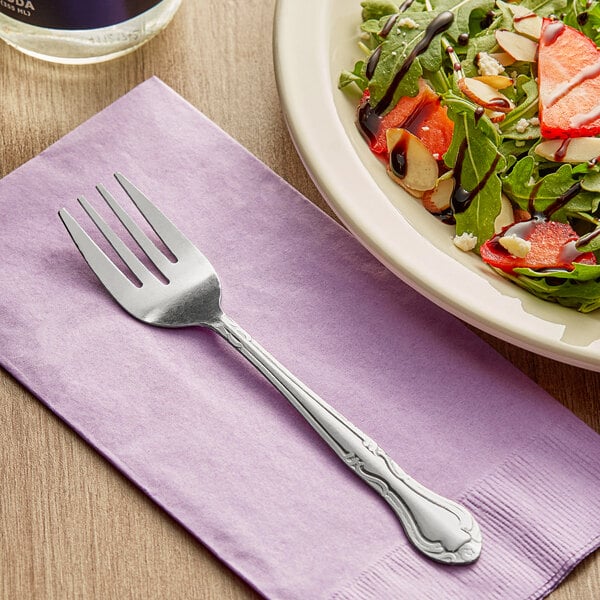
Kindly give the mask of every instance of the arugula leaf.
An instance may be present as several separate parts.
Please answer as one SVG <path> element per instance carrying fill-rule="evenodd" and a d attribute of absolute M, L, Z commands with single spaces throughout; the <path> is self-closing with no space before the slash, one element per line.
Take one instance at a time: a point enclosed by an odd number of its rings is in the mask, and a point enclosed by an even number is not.
<path fill-rule="evenodd" d="M 406 27 L 394 26 L 381 44 L 381 54 L 369 85 L 371 102 L 376 105 L 384 96 L 392 84 L 394 78 L 403 66 L 417 44 L 424 39 L 426 27 L 442 12 L 449 11 L 454 14 L 453 22 L 444 34 L 456 43 L 460 34 L 468 31 L 470 15 L 474 10 L 491 9 L 494 5 L 494 0 L 463 0 L 456 5 L 456 0 L 433 0 L 433 10 L 418 12 L 410 12 L 410 17 L 417 27 Z M 441 34 L 437 34 L 426 50 L 415 58 L 406 74 L 395 90 L 391 107 L 403 96 L 415 96 L 418 92 L 418 81 L 424 71 L 434 72 L 442 68 L 444 56 L 440 42 Z M 385 22 L 382 18 L 380 22 L 382 28 Z"/>
<path fill-rule="evenodd" d="M 568 5 L 568 0 L 522 0 L 520 4 L 525 7 L 530 9 L 540 16 L 560 15 L 564 12 Z"/>
<path fill-rule="evenodd" d="M 454 92 L 449 92 L 442 95 L 442 103 L 447 106 L 450 112 L 450 116 L 452 119 L 452 114 L 457 115 L 464 113 L 471 113 L 475 122 L 475 112 L 479 106 L 470 100 L 459 94 Z M 501 140 L 498 130 L 488 117 L 484 114 L 478 119 L 477 126 L 478 130 L 484 135 L 488 137 L 496 147 L 500 144 Z"/>
<path fill-rule="evenodd" d="M 381 45 L 381 54 L 373 75 L 369 83 L 371 103 L 375 105 L 381 100 L 391 86 L 395 76 L 400 70 L 417 44 L 424 38 L 426 28 L 439 11 L 429 12 L 411 13 L 410 17 L 417 26 L 413 28 L 407 27 L 393 27 Z M 427 50 L 413 61 L 408 71 L 396 89 L 390 107 L 396 104 L 401 96 L 414 96 L 418 93 L 419 87 L 418 81 L 423 72 L 423 63 L 429 71 L 436 71 L 442 67 L 442 50 L 438 35 L 432 42 Z"/>
<path fill-rule="evenodd" d="M 356 84 L 362 93 L 368 86 L 368 81 L 364 75 L 365 65 L 364 61 L 358 61 L 352 71 L 345 70 L 341 72 L 338 81 L 338 88 L 342 89 L 352 84 Z"/>
<path fill-rule="evenodd" d="M 581 252 L 596 252 L 600 250 L 600 228 L 597 227 L 596 229 L 592 231 L 585 235 L 581 236 L 577 243 L 577 249 Z"/>
<path fill-rule="evenodd" d="M 503 191 L 512 202 L 523 210 L 530 210 L 532 204 L 536 212 L 543 212 L 547 209 L 564 193 L 581 179 L 573 175 L 573 167 L 569 164 L 563 164 L 557 170 L 538 179 L 538 164 L 533 156 L 528 155 L 517 162 L 510 172 L 502 178 Z M 565 222 L 571 217 L 577 217 L 579 213 L 594 212 L 600 203 L 600 195 L 583 189 L 570 200 L 567 205 L 552 215 L 553 220 Z"/>
<path fill-rule="evenodd" d="M 516 78 L 515 85 L 515 96 L 513 99 L 516 105 L 514 109 L 510 111 L 500 125 L 501 132 L 505 139 L 515 139 L 519 140 L 540 138 L 540 133 L 539 126 L 530 125 L 522 132 L 518 130 L 518 123 L 523 119 L 529 119 L 535 116 L 538 110 L 538 99 L 539 95 L 538 86 L 534 79 L 525 75 L 520 75 Z"/>
<path fill-rule="evenodd" d="M 600 44 L 600 4 L 595 2 L 590 4 L 585 0 L 573 0 L 569 5 L 568 9 L 565 14 L 563 19 L 566 24 L 582 32 L 591 39 L 598 45 Z M 583 21 L 579 16 L 585 15 Z"/>
<path fill-rule="evenodd" d="M 361 2 L 362 12 L 362 17 L 363 21 L 374 19 L 379 20 L 380 18 L 394 14 L 398 12 L 398 5 L 390 0 L 366 0 Z"/>
<path fill-rule="evenodd" d="M 476 123 L 474 111 L 463 104 L 461 112 L 456 112 L 456 104 L 453 110 L 449 110 L 448 114 L 455 124 L 452 142 L 444 158 L 446 165 L 454 169 L 455 181 L 465 190 L 473 194 L 466 210 L 454 213 L 457 234 L 470 233 L 477 237 L 477 247 L 494 235 L 494 222 L 501 209 L 501 182 L 498 174 L 505 166 L 505 162 L 496 145 L 486 133 L 485 128 Z"/>
<path fill-rule="evenodd" d="M 600 173 L 597 171 L 593 171 L 585 174 L 581 181 L 582 189 L 592 192 L 600 193 Z"/>
<path fill-rule="evenodd" d="M 574 308 L 583 313 L 587 313 L 600 308 L 600 265 L 588 265 L 575 263 L 573 271 L 558 270 L 554 271 L 540 272 L 525 268 L 514 269 L 515 276 L 502 273 L 516 284 L 544 300 L 554 302 L 567 307 Z"/>
<path fill-rule="evenodd" d="M 495 8 L 495 0 L 464 0 L 458 3 L 454 0 L 432 0 L 431 3 L 433 10 L 441 12 L 446 11 L 450 11 L 454 13 L 455 17 L 453 22 L 449 29 L 444 34 L 455 43 L 457 43 L 459 35 L 466 32 L 470 32 L 471 16 L 475 11 L 484 15 Z"/>

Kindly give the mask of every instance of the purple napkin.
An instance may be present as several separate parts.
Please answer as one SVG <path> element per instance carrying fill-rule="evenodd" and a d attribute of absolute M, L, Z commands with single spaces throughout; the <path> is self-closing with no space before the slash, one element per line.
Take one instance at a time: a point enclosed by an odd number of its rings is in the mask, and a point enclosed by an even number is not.
<path fill-rule="evenodd" d="M 0 364 L 266 598 L 285 599 L 519 599 L 543 597 L 600 541 L 600 438 L 455 319 L 428 302 L 389 273 L 348 234 L 159 80 L 150 79 L 0 182 L 1 237 L 0 242 Z M 163 209 L 207 255 L 223 280 L 223 308 L 302 380 L 364 430 L 420 482 L 464 503 L 478 519 L 484 535 L 483 556 L 469 567 L 442 567 L 415 553 L 386 503 L 357 479 L 274 389 L 222 340 L 206 329 L 168 330 L 149 327 L 127 316 L 104 291 L 73 245 L 56 214 L 62 205 L 87 223 L 74 198 L 82 194 L 107 214 L 93 185 L 103 182 L 125 203 L 111 173 L 122 170 Z"/>

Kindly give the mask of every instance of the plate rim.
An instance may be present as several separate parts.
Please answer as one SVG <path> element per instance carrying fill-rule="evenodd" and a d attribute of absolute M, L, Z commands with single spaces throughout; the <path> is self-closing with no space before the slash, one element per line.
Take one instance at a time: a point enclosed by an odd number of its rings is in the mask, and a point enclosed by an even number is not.
<path fill-rule="evenodd" d="M 490 289 L 479 285 L 481 279 L 490 283 L 492 271 L 487 276 L 467 268 L 453 256 L 437 248 L 409 222 L 380 187 L 344 128 L 334 97 L 333 77 L 337 78 L 337 73 L 332 73 L 332 40 L 330 36 L 335 2 L 339 4 L 341 0 L 305 0 L 301 3 L 291 0 L 276 0 L 273 36 L 273 54 L 276 83 L 285 120 L 296 149 L 313 182 L 342 223 L 369 252 L 404 282 L 437 305 L 474 327 L 517 346 L 557 361 L 600 372 L 600 342 L 593 350 L 594 340 L 583 346 L 562 341 L 560 327 L 568 321 L 589 317 L 600 327 L 600 322 L 589 315 L 570 315 L 576 311 L 532 297 L 541 313 L 564 315 L 565 320 L 548 318 L 525 310 L 521 302 L 529 303 L 531 294 L 506 281 L 514 293 L 504 294 L 491 284 Z M 365 209 L 348 200 L 353 191 L 372 194 L 377 203 L 377 215 L 401 227 L 406 249 L 399 256 L 398 245 L 391 237 L 390 227 L 376 227 L 363 219 Z M 488 300 L 503 303 L 506 309 L 515 307 L 514 298 L 518 301 L 516 325 L 511 318 L 490 312 L 484 305 Z M 456 277 L 465 283 L 451 287 L 451 293 L 441 288 L 440 281 L 428 273 L 432 262 L 432 274 L 443 269 L 446 280 Z M 474 302 L 465 294 L 470 284 L 489 294 Z M 336 168 L 352 174 L 352 191 L 345 178 L 333 175 Z M 360 19 L 360 3 L 356 0 L 355 5 L 345 4 L 355 10 L 357 27 Z M 321 131 L 315 131 L 314 118 L 320 118 Z M 416 258 L 421 266 L 416 273 L 411 264 Z M 316 133 L 331 135 L 331 139 L 324 139 Z M 347 162 L 341 163 L 340 153 Z"/>

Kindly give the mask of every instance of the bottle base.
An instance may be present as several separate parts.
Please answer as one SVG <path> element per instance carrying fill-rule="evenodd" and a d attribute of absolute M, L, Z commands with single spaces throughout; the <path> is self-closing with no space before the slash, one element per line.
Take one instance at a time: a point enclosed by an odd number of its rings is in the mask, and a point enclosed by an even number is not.
<path fill-rule="evenodd" d="M 44 61 L 65 64 L 91 64 L 111 60 L 132 52 L 147 42 L 165 28 L 178 10 L 182 0 L 164 0 L 154 7 L 132 19 L 112 26 L 89 30 L 63 30 L 42 28 L 18 21 L 0 13 L 0 39 L 23 53 Z"/>

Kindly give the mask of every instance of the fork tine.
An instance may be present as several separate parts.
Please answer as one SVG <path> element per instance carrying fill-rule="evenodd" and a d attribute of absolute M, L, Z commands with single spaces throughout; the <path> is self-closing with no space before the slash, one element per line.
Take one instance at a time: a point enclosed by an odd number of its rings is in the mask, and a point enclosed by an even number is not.
<path fill-rule="evenodd" d="M 147 256 L 168 280 L 169 277 L 169 269 L 173 264 L 157 247 L 130 216 L 121 206 L 104 186 L 100 185 L 96 188 L 111 209 L 136 242 Z"/>
<path fill-rule="evenodd" d="M 58 213 L 69 234 L 85 260 L 101 282 L 106 287 L 110 294 L 118 300 L 125 292 L 136 288 L 133 284 L 114 264 L 89 236 L 65 208 L 61 208 Z"/>
<path fill-rule="evenodd" d="M 151 282 L 155 277 L 130 249 L 124 243 L 100 215 L 87 201 L 82 195 L 78 199 L 80 204 L 108 242 L 127 266 L 143 285 Z"/>
<path fill-rule="evenodd" d="M 195 247 L 160 210 L 154 206 L 146 196 L 132 183 L 123 175 L 117 172 L 115 177 L 119 183 L 137 207 L 146 220 L 167 247 L 177 257 Z"/>

